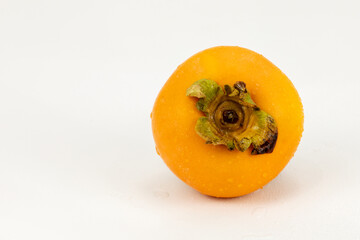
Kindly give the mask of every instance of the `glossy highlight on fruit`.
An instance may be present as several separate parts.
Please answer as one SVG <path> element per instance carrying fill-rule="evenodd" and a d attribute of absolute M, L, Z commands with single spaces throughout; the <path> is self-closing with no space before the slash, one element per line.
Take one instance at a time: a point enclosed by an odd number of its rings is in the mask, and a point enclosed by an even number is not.
<path fill-rule="evenodd" d="M 229 46 L 223 46 L 207 49 L 192 56 L 177 68 L 162 88 L 155 102 L 152 113 L 152 126 L 157 152 L 175 175 L 195 189 L 204 194 L 216 197 L 236 197 L 250 193 L 262 187 L 277 176 L 293 156 L 300 141 L 303 130 L 303 108 L 299 95 L 290 80 L 273 64 L 261 55 L 245 48 Z M 251 154 L 253 147 L 230 151 L 228 146 L 224 145 L 206 144 L 205 138 L 196 131 L 197 121 L 207 117 L 206 111 L 199 111 L 197 104 L 199 97 L 186 95 L 188 88 L 201 79 L 206 79 L 214 82 L 222 87 L 226 85 L 231 86 L 238 82 L 244 83 L 257 107 L 273 118 L 277 128 L 277 135 L 276 144 L 272 151 L 264 154 Z M 243 118 L 241 111 L 230 105 L 225 105 L 224 109 L 218 115 L 222 120 L 234 125 Z"/>

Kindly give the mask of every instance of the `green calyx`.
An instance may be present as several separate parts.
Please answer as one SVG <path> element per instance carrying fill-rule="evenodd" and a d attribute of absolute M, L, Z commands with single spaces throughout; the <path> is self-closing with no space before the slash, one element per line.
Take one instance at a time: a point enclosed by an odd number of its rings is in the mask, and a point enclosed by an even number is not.
<path fill-rule="evenodd" d="M 197 81 L 187 89 L 186 94 L 188 96 L 200 98 L 196 105 L 199 110 L 205 113 L 205 117 L 200 117 L 197 122 L 194 130 L 205 140 L 207 144 L 224 145 L 230 150 L 238 149 L 243 152 L 251 146 L 253 146 L 252 155 L 267 153 L 271 153 L 275 146 L 277 139 L 278 132 L 276 123 L 272 116 L 262 110 L 255 104 L 246 88 L 245 82 L 236 82 L 233 87 L 225 85 L 223 90 L 214 80 L 202 79 Z"/>

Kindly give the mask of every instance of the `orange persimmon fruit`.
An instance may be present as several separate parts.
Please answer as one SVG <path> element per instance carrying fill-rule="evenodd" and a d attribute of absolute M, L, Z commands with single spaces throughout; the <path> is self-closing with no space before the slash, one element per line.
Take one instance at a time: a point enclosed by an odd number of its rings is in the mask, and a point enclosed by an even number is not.
<path fill-rule="evenodd" d="M 207 49 L 192 56 L 177 68 L 162 88 L 155 102 L 152 113 L 152 128 L 157 152 L 174 174 L 187 184 L 204 194 L 216 197 L 235 197 L 245 195 L 263 187 L 279 174 L 293 156 L 299 144 L 303 130 L 303 107 L 299 96 L 291 81 L 273 64 L 260 54 L 244 48 L 232 46 L 221 46 Z M 272 152 L 253 155 L 250 148 L 242 152 L 236 149 L 231 151 L 224 145 L 205 144 L 205 140 L 194 130 L 198 119 L 205 116 L 204 112 L 199 111 L 196 104 L 199 99 L 185 95 L 187 91 L 197 80 L 209 79 L 217 84 L 222 88 L 226 85 L 232 86 L 236 82 L 240 81 L 246 84 L 252 99 L 260 109 L 272 116 L 276 123 L 278 133 L 275 147 Z"/>

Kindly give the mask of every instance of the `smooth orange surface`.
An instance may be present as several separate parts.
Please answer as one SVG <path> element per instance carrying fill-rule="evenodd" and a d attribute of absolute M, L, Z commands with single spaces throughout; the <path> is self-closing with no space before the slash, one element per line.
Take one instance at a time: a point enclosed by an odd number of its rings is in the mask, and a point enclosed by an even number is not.
<path fill-rule="evenodd" d="M 169 79 L 161 90 L 155 102 L 152 114 L 152 122 L 153 134 L 158 153 L 168 166 L 179 178 L 192 187 L 204 194 L 219 197 L 234 197 L 248 194 L 262 187 L 278 175 L 293 156 L 300 141 L 303 130 L 303 109 L 300 97 L 290 80 L 274 65 L 261 55 L 247 49 L 236 47 L 225 46 L 211 48 L 196 54 L 179 66 Z M 197 119 L 204 114 L 195 108 L 197 99 L 186 96 L 186 90 L 193 82 L 205 78 L 215 80 L 221 87 L 225 84 L 232 85 L 237 81 L 244 81 L 254 101 L 260 108 L 273 116 L 278 125 L 278 141 L 272 154 L 251 155 L 249 148 L 246 152 L 230 151 L 224 146 L 218 146 L 208 145 L 194 130 Z"/>

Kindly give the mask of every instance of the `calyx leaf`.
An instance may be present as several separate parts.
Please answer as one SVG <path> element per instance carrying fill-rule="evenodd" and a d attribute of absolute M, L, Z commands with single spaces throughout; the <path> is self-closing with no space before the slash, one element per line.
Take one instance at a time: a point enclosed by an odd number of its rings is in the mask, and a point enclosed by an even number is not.
<path fill-rule="evenodd" d="M 205 113 L 206 116 L 199 118 L 195 127 L 197 134 L 205 140 L 207 144 L 224 145 L 230 150 L 237 149 L 243 152 L 251 146 L 253 147 L 252 154 L 256 154 L 271 153 L 275 146 L 277 138 L 278 132 L 276 123 L 273 117 L 259 108 L 251 98 L 250 93 L 247 91 L 245 82 L 236 82 L 233 86 L 225 85 L 223 90 L 214 80 L 202 79 L 197 81 L 187 89 L 186 94 L 188 96 L 200 98 L 196 105 L 199 110 Z"/>

